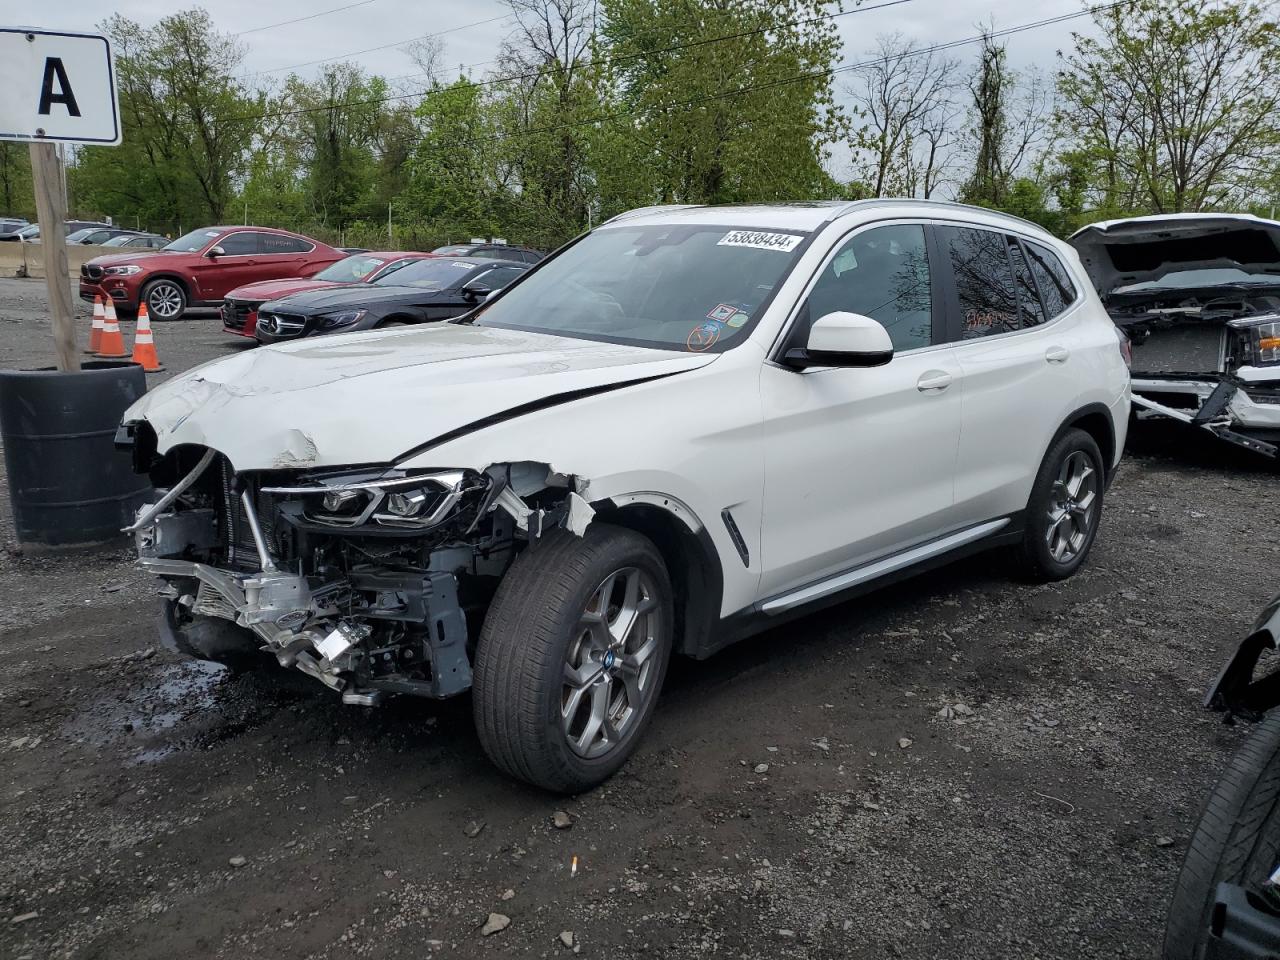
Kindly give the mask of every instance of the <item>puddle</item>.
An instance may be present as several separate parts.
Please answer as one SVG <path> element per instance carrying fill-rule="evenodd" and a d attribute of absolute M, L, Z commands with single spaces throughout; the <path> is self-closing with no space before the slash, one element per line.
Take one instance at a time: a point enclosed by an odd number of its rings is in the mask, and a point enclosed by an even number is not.
<path fill-rule="evenodd" d="M 122 748 L 130 754 L 127 764 L 134 765 L 156 762 L 182 748 L 182 741 L 196 731 L 181 731 L 179 727 L 194 718 L 215 719 L 220 715 L 217 690 L 227 673 L 226 668 L 217 664 L 194 660 L 166 666 L 137 682 L 121 695 L 101 698 L 88 705 L 65 725 L 64 735 L 69 741 L 90 746 Z"/>

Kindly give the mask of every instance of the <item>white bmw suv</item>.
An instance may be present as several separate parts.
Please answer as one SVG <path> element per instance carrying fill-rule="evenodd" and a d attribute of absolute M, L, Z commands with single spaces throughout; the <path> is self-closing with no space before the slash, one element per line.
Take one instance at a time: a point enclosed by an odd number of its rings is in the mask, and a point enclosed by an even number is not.
<path fill-rule="evenodd" d="M 118 438 L 162 493 L 134 524 L 141 564 L 168 581 L 163 630 L 172 648 L 227 663 L 273 656 L 363 706 L 396 694 L 443 698 L 471 690 L 479 741 L 507 773 L 555 791 L 581 791 L 623 765 L 652 717 L 671 655 L 707 656 L 737 639 L 884 582 L 980 549 L 1003 547 L 1030 578 L 1066 578 L 1082 564 L 1098 531 L 1105 491 L 1122 453 L 1130 401 L 1124 346 L 1071 249 L 1030 223 L 983 210 L 936 202 L 869 201 L 771 206 L 659 207 L 623 214 L 571 243 L 461 319 L 423 327 L 336 336 L 255 350 L 209 364 L 166 382 L 128 410 Z"/>

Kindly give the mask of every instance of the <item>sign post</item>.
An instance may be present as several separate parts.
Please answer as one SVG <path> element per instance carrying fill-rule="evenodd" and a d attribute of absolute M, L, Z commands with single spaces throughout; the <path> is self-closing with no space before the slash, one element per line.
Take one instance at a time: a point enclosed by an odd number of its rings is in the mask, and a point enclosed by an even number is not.
<path fill-rule="evenodd" d="M 120 143 L 120 126 L 111 50 L 105 36 L 16 28 L 0 28 L 0 140 L 29 141 L 38 215 L 59 371 L 74 371 L 81 368 L 75 346 L 74 318 L 65 235 L 66 203 L 65 180 L 57 146 L 67 143 L 114 145 Z"/>

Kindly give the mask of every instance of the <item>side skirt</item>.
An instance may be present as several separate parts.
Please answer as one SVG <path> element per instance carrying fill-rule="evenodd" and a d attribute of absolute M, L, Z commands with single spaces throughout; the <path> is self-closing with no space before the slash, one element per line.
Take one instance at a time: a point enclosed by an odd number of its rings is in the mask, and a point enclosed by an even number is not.
<path fill-rule="evenodd" d="M 968 530 L 979 531 L 973 539 L 948 546 L 947 541 L 969 531 L 961 531 L 861 565 L 798 590 L 761 601 L 721 620 L 718 628 L 695 653 L 696 659 L 703 659 L 734 643 L 777 626 L 911 578 L 921 573 L 948 565 L 961 558 L 1021 542 L 1024 532 L 1024 512 L 1020 511 Z M 847 586 L 836 582 L 847 580 Z M 999 526 L 987 530 L 992 523 Z"/>

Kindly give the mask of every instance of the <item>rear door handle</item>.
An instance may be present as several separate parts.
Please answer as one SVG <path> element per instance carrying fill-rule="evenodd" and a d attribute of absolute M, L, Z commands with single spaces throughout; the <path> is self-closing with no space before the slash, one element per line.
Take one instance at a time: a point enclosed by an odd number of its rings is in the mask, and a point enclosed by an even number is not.
<path fill-rule="evenodd" d="M 940 393 L 950 386 L 953 381 L 952 375 L 944 371 L 930 370 L 922 374 L 917 381 L 917 389 L 921 392 L 935 392 Z"/>
<path fill-rule="evenodd" d="M 1067 348 L 1060 346 L 1051 346 L 1046 349 L 1045 356 L 1046 361 L 1050 363 L 1064 363 L 1070 357 L 1070 352 Z"/>

